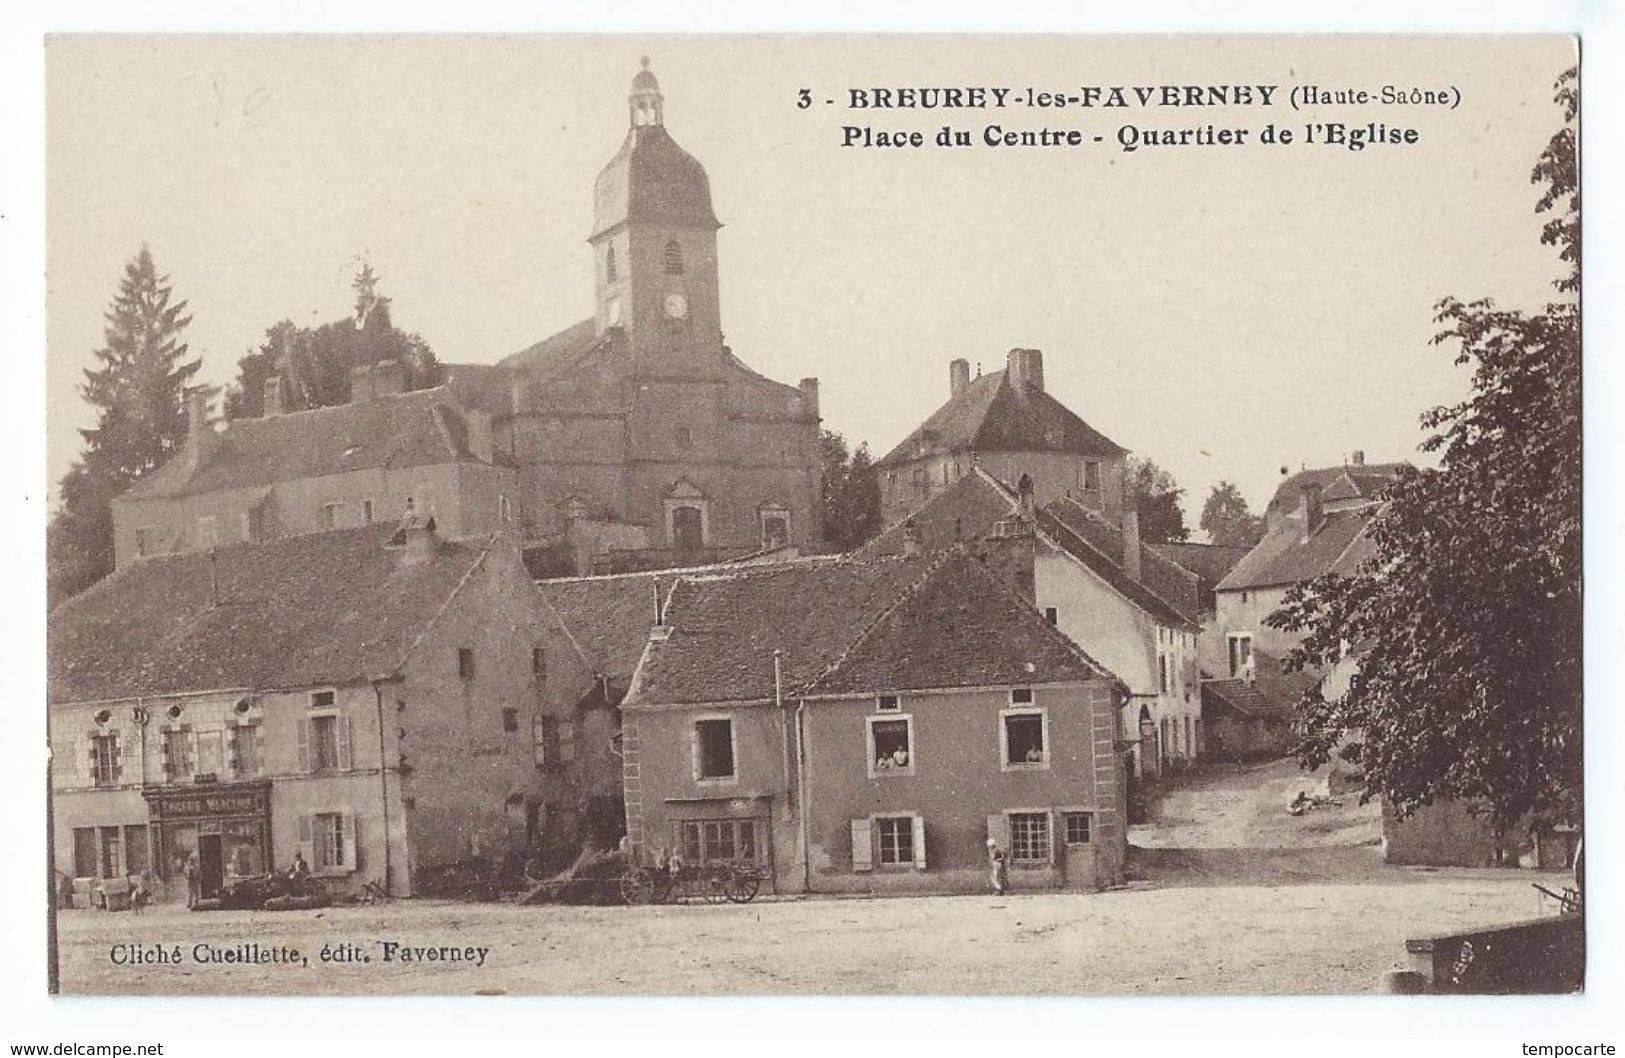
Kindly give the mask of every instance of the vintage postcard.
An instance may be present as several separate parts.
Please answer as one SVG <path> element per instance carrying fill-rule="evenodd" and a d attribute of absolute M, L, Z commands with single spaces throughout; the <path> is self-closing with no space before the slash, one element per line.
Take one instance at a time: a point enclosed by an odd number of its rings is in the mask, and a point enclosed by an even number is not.
<path fill-rule="evenodd" d="M 63 36 L 47 40 L 49 713 L 52 987 L 92 995 L 1156 994 L 1567 993 L 1584 989 L 1578 41 L 1568 36 L 402 37 Z"/>

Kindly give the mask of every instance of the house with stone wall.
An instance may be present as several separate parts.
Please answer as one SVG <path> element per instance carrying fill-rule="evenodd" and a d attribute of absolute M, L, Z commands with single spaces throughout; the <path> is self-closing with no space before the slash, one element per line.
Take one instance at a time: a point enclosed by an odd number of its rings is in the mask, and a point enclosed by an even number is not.
<path fill-rule="evenodd" d="M 1043 619 L 992 566 L 1001 558 L 955 547 L 864 559 L 852 557 L 680 575 L 667 594 L 622 707 L 628 833 L 636 855 L 647 860 L 670 848 L 690 862 L 745 861 L 762 866 L 779 892 L 935 892 L 985 889 L 990 837 L 1012 856 L 1015 886 L 1095 888 L 1120 880 L 1126 845 L 1118 718 L 1124 688 L 1114 676 Z"/>

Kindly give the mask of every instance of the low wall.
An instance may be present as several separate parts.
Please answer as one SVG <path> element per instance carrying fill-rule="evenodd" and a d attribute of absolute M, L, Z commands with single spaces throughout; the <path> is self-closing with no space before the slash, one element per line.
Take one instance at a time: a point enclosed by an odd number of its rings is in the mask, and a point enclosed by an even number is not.
<path fill-rule="evenodd" d="M 1481 930 L 1406 940 L 1412 968 L 1425 978 L 1430 992 L 1446 994 L 1568 994 L 1583 990 L 1585 965 L 1584 915 L 1572 914 L 1525 921 Z"/>

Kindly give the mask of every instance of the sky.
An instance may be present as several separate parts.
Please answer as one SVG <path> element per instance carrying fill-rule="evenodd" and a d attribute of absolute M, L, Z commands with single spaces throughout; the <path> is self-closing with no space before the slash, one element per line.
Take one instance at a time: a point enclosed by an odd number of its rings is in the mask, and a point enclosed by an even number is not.
<path fill-rule="evenodd" d="M 206 382 L 223 384 L 276 320 L 313 324 L 347 315 L 358 263 L 374 265 L 399 327 L 422 334 L 445 362 L 493 362 L 591 314 L 591 183 L 625 136 L 628 82 L 646 54 L 662 84 L 667 129 L 708 171 L 718 218 L 725 340 L 753 369 L 786 382 L 818 376 L 825 425 L 883 455 L 947 398 L 950 359 L 996 371 L 1012 346 L 1042 349 L 1048 390 L 1110 438 L 1167 469 L 1184 488 L 1191 527 L 1212 484 L 1233 480 L 1258 512 L 1287 468 L 1335 464 L 1361 449 L 1368 460 L 1417 459 L 1421 412 L 1467 395 L 1468 373 L 1431 342 L 1434 302 L 1446 294 L 1530 307 L 1545 301 L 1559 266 L 1540 238 L 1529 169 L 1560 120 L 1550 85 L 1574 57 L 1566 38 L 789 37 L 58 38 L 47 44 L 47 436 L 50 480 L 60 480 L 93 418 L 77 395 L 124 265 L 145 242 L 194 315 L 187 335 Z M 1276 107 L 857 112 L 842 106 L 850 88 L 989 85 L 1076 93 L 1084 86 L 1279 84 Z M 1151 128 L 1301 126 L 1319 119 L 1417 128 L 1413 147 L 1148 147 L 1126 154 L 1113 141 L 1122 124 Z M 1072 149 L 859 149 L 840 146 L 842 125 L 933 132 L 941 126 L 1078 129 L 1105 142 Z M 1368 105 L 1293 111 L 1283 97 L 1302 84 L 1459 88 L 1454 109 Z"/>

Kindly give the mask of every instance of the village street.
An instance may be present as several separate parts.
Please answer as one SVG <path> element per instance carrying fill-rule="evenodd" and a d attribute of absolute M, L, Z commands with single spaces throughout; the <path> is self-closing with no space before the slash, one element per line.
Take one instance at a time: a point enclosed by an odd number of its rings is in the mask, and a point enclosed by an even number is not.
<path fill-rule="evenodd" d="M 575 907 L 412 901 L 317 911 L 190 913 L 165 906 L 139 916 L 74 910 L 61 916 L 62 982 L 66 993 L 755 994 L 759 993 L 1068 994 L 1368 993 L 1377 990 L 1382 972 L 1403 959 L 1405 938 L 1548 914 L 1531 882 L 1560 888 L 1563 878 L 1518 870 L 1416 869 L 1381 864 L 1374 807 L 1344 803 L 1291 818 L 1283 809 L 1292 790 L 1312 785 L 1287 763 L 1217 767 L 1190 778 L 1163 800 L 1157 825 L 1134 828 L 1133 882 L 1107 893 L 862 899 L 762 899 L 745 906 Z M 219 954 L 251 944 L 296 947 L 309 964 L 198 964 L 195 945 Z M 179 964 L 115 965 L 115 944 L 181 948 Z M 384 961 L 386 940 L 414 948 L 447 948 L 436 961 Z M 323 946 L 350 945 L 370 963 L 321 963 Z"/>

